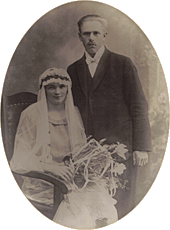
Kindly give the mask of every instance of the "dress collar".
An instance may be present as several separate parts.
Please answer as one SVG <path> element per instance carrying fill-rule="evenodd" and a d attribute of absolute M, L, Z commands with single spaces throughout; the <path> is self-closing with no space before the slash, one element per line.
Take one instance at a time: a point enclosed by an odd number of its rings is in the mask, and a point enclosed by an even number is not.
<path fill-rule="evenodd" d="M 51 116 L 48 116 L 49 122 L 54 125 L 67 125 L 67 121 L 66 118 L 58 120 L 50 117 Z"/>

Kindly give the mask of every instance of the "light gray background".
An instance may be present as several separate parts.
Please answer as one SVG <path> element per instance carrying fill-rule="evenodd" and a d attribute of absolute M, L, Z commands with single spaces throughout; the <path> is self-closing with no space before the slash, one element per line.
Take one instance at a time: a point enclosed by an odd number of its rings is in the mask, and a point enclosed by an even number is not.
<path fill-rule="evenodd" d="M 116 9 L 105 4 L 94 2 L 79 2 L 63 5 L 47 13 L 30 28 L 19 44 L 14 54 L 8 69 L 4 89 L 4 95 L 10 95 L 22 91 L 37 92 L 38 76 L 46 69 L 52 67 L 58 67 L 65 68 L 83 55 L 84 49 L 78 37 L 77 21 L 84 15 L 93 13 L 98 14 L 106 18 L 109 24 L 108 31 L 108 35 L 105 43 L 107 48 L 115 52 L 128 56 L 132 59 L 138 70 L 140 79 L 141 79 L 146 97 L 149 99 L 149 90 L 152 95 L 153 93 L 152 89 L 157 87 L 160 83 L 160 79 L 158 79 L 162 74 L 162 70 L 159 64 L 158 59 L 150 43 L 139 27 L 128 17 L 124 14 Z M 165 83 L 161 81 L 162 87 L 165 87 Z"/>

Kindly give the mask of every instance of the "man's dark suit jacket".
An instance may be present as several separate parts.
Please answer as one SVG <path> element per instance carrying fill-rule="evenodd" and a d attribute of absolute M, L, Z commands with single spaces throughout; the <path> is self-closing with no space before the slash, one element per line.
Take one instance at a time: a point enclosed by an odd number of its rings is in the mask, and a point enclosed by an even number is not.
<path fill-rule="evenodd" d="M 68 67 L 68 73 L 72 80 L 72 91 L 75 105 L 79 108 L 83 121 L 87 135 L 91 135 L 98 140 L 106 138 L 109 143 L 117 142 L 124 143 L 130 151 L 136 150 L 143 151 L 151 151 L 150 128 L 148 117 L 148 107 L 136 69 L 132 62 L 129 58 L 109 51 L 106 49 L 99 63 L 93 78 L 91 76 L 85 60 L 85 55 L 79 60 L 75 62 Z"/>

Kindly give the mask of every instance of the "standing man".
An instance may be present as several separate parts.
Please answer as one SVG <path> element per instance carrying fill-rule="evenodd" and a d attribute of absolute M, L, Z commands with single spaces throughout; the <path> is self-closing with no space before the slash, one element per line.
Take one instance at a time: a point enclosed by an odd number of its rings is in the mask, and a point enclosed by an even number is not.
<path fill-rule="evenodd" d="M 126 176 L 129 181 L 129 190 L 124 191 L 118 190 L 116 194 L 118 214 L 120 219 L 134 208 L 135 194 L 136 165 L 141 166 L 145 165 L 148 161 L 148 153 L 151 149 L 150 127 L 147 114 L 148 107 L 136 69 L 131 60 L 127 57 L 111 52 L 104 46 L 104 42 L 107 35 L 107 21 L 98 15 L 87 15 L 80 19 L 78 23 L 79 31 L 79 37 L 85 49 L 85 53 L 81 59 L 75 62 L 68 67 L 68 72 L 72 80 L 72 88 L 75 105 L 79 108 L 84 124 L 87 135 L 91 135 L 98 141 L 104 138 L 107 139 L 108 144 L 119 142 L 125 144 L 129 150 L 130 156 L 126 163 Z"/>

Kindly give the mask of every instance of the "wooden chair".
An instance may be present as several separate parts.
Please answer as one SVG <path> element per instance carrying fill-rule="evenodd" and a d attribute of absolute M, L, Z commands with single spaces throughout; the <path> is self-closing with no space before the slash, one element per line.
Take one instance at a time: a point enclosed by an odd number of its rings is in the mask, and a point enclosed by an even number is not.
<path fill-rule="evenodd" d="M 20 117 L 21 112 L 28 107 L 28 106 L 37 101 L 37 95 L 27 92 L 23 92 L 10 96 L 2 96 L 1 105 L 1 128 L 2 136 L 4 147 L 8 162 L 11 160 L 13 153 L 14 144 L 15 136 Z M 29 201 L 43 214 L 49 218 L 52 219 L 59 205 L 63 198 L 63 194 L 67 194 L 68 190 L 65 184 L 60 181 L 53 176 L 49 175 L 45 173 L 35 172 L 34 171 L 24 174 L 17 174 L 13 172 L 12 173 L 18 184 L 20 188 L 22 185 L 23 179 L 22 181 L 22 176 L 24 176 L 41 179 L 49 182 L 53 184 L 54 186 L 54 201 L 53 208 L 47 205 L 43 204 L 30 200 Z"/>

